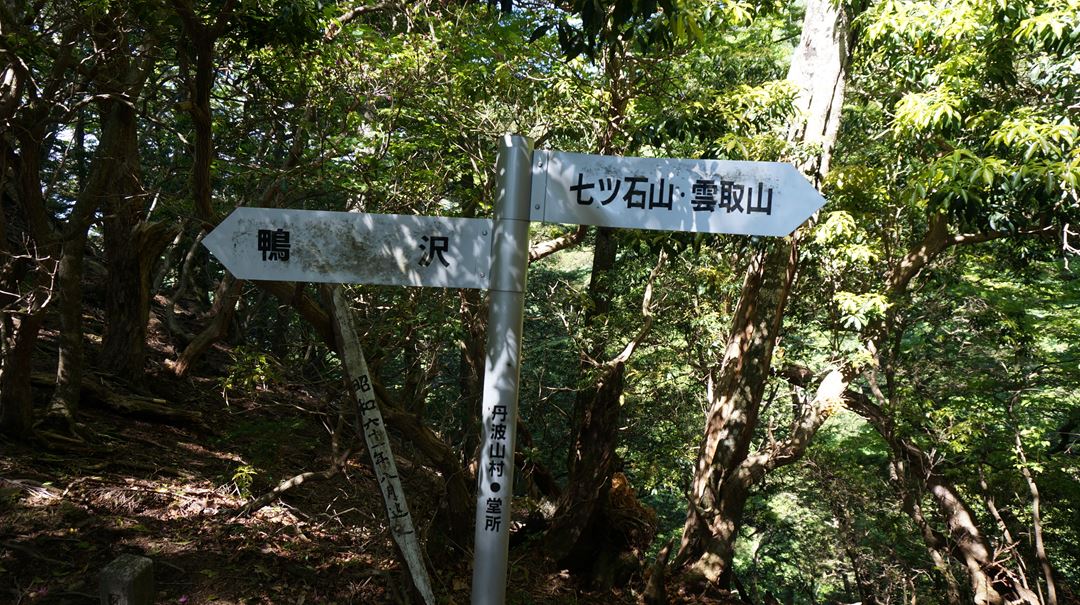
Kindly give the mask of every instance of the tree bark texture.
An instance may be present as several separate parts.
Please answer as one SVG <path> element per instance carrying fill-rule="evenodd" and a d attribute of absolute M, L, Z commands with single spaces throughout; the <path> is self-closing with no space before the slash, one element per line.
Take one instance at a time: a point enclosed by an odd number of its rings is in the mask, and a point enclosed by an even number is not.
<path fill-rule="evenodd" d="M 82 288 L 84 257 L 89 229 L 102 197 L 111 185 L 110 180 L 115 176 L 112 158 L 106 155 L 116 142 L 108 138 L 117 135 L 114 129 L 102 133 L 101 146 L 95 155 L 89 175 L 82 183 L 81 192 L 69 216 L 63 233 L 56 278 L 56 287 L 59 307 L 60 329 L 55 387 L 47 413 L 47 420 L 59 422 L 68 433 L 74 433 L 74 417 L 79 405 L 84 363 L 82 314 L 83 310 L 83 293 Z M 84 136 L 81 132 L 75 136 Z"/>
<path fill-rule="evenodd" d="M 945 526 L 945 532 L 952 545 L 950 553 L 967 569 L 974 605 L 1000 605 L 1007 602 L 1037 605 L 1041 601 L 1010 570 L 995 560 L 989 543 L 979 528 L 976 517 L 955 486 L 933 467 L 930 457 L 916 444 L 898 434 L 892 420 L 878 405 L 861 395 L 851 393 L 847 399 L 849 407 L 869 422 L 888 445 L 897 468 L 903 470 L 904 480 L 916 490 L 916 495 L 925 494 L 936 506 Z M 941 541 L 931 532 L 929 547 L 938 548 Z"/>
<path fill-rule="evenodd" d="M 1035 557 L 1039 564 L 1047 590 L 1046 605 L 1058 605 L 1057 588 L 1053 570 L 1046 551 L 1043 535 L 1040 493 L 1032 472 L 1028 465 L 1027 459 L 1019 430 L 1015 432 L 1015 450 L 1019 459 L 1021 472 L 1029 489 L 1029 493 L 1031 497 L 1032 525 L 1034 540 Z"/>
<path fill-rule="evenodd" d="M 620 363 L 600 369 L 602 375 L 593 394 L 593 400 L 581 407 L 582 416 L 576 422 L 577 431 L 571 449 L 572 455 L 569 461 L 569 480 L 560 500 L 553 523 L 546 536 L 546 549 L 554 559 L 565 562 L 576 570 L 591 569 L 599 545 L 595 534 L 603 535 L 605 523 L 602 510 L 611 482 L 614 458 L 614 443 L 620 406 L 618 400 L 624 386 L 625 364 Z M 587 540 L 582 538 L 588 532 Z"/>
<path fill-rule="evenodd" d="M 624 346 L 622 352 L 611 359 L 598 363 L 595 358 L 608 355 L 605 350 L 606 338 L 595 344 L 591 353 L 582 353 L 582 368 L 595 367 L 590 386 L 579 391 L 575 403 L 574 436 L 568 461 L 569 478 L 550 527 L 545 537 L 545 551 L 573 571 L 587 577 L 595 588 L 602 589 L 625 584 L 640 568 L 640 556 L 655 536 L 656 514 L 640 505 L 624 474 L 618 473 L 615 451 L 625 374 L 625 365 L 653 323 L 652 295 L 654 282 L 663 267 L 666 255 L 662 253 L 650 276 L 642 301 L 642 325 L 637 335 Z M 590 291 L 592 304 L 585 320 L 592 322 L 611 308 L 611 292 L 608 280 L 613 267 L 617 245 L 609 229 L 598 233 L 593 266 L 594 271 Z"/>
<path fill-rule="evenodd" d="M 724 356 L 715 377 L 710 375 L 710 399 L 703 439 L 699 446 L 696 466 L 690 492 L 691 503 L 675 563 L 679 566 L 689 564 L 715 584 L 729 573 L 739 519 L 728 514 L 741 515 L 743 505 L 736 501 L 747 494 L 734 480 L 739 466 L 748 456 L 751 437 L 757 424 L 760 401 L 768 378 L 772 352 L 790 282 L 786 280 L 785 268 L 791 252 L 790 242 L 770 243 L 755 254 L 747 270 Z"/>
<path fill-rule="evenodd" d="M 194 128 L 194 153 L 191 180 L 193 203 L 196 217 L 204 223 L 204 227 L 208 229 L 217 222 L 212 203 L 212 168 L 214 156 L 214 144 L 212 132 L 212 118 L 211 95 L 216 73 L 214 68 L 216 42 L 224 33 L 233 10 L 234 0 L 225 0 L 212 24 L 207 26 L 195 12 L 191 0 L 173 0 L 174 9 L 180 17 L 194 53 L 195 63 L 195 75 L 188 80 L 190 108 L 189 112 Z"/>
<path fill-rule="evenodd" d="M 598 538 L 608 533 L 609 525 L 604 513 L 604 504 L 611 485 L 620 400 L 624 384 L 624 363 L 608 365 L 602 363 L 597 367 L 593 384 L 579 391 L 574 406 L 574 435 L 569 452 L 567 486 L 561 495 L 557 509 L 544 539 L 545 550 L 550 557 L 589 577 L 595 577 L 596 571 L 594 564 L 613 546 Z M 585 315 L 586 325 L 592 325 L 597 317 L 606 315 L 611 309 L 610 274 L 614 267 L 618 247 L 614 232 L 611 228 L 598 228 L 595 241 L 591 276 L 588 290 L 590 306 Z M 596 339 L 592 350 L 582 353 L 581 367 L 586 373 L 603 355 L 607 339 L 601 336 Z"/>
<path fill-rule="evenodd" d="M 851 55 L 850 24 L 851 19 L 842 3 L 831 0 L 808 0 L 799 44 L 793 56 L 787 79 L 796 86 L 795 108 L 800 114 L 789 130 L 789 140 L 811 145 L 820 145 L 821 152 L 799 168 L 813 176 L 817 186 L 829 171 L 832 149 L 839 130 L 848 67 Z"/>
<path fill-rule="evenodd" d="M 982 492 L 984 505 L 997 525 L 1006 544 L 1011 546 L 1017 544 L 1012 532 L 998 509 L 994 497 L 986 480 L 985 473 L 980 463 L 978 471 L 980 488 Z M 1027 567 L 1023 557 L 1016 548 L 1010 548 L 1011 556 L 1015 562 L 1017 575 L 1024 588 L 1030 589 L 1027 577 Z"/>
<path fill-rule="evenodd" d="M 0 430 L 11 437 L 18 439 L 27 439 L 33 432 L 33 422 L 31 376 L 32 364 L 32 353 L 36 344 L 38 334 L 45 318 L 45 309 L 40 307 L 27 314 L 23 314 L 17 322 L 10 322 L 14 329 L 5 326 L 4 360 L 0 373 Z"/>
<path fill-rule="evenodd" d="M 730 585 L 732 557 L 742 514 L 751 485 L 770 469 L 798 458 L 826 416 L 825 399 L 818 399 L 804 408 L 792 429 L 792 439 L 782 446 L 750 456 L 749 445 L 758 421 L 758 412 L 770 370 L 772 353 L 782 322 L 785 304 L 795 276 L 797 254 L 792 240 L 783 240 L 758 253 L 747 270 L 723 360 L 710 374 L 709 409 L 689 497 L 690 503 L 679 550 L 673 564 L 724 588 Z M 838 131 L 847 66 L 850 60 L 849 19 L 844 9 L 830 0 L 808 0 L 801 39 L 787 77 L 798 89 L 794 106 L 799 114 L 789 130 L 789 140 L 821 147 L 821 155 L 802 167 L 818 181 L 827 173 L 831 151 Z M 847 384 L 851 375 L 834 375 L 828 388 Z"/>
<path fill-rule="evenodd" d="M 68 432 L 72 432 L 74 425 L 74 415 L 78 407 L 83 370 L 82 281 L 84 248 L 89 224 L 82 228 L 72 225 L 75 231 L 63 245 L 63 251 L 57 270 L 57 289 L 60 325 L 55 388 L 46 415 L 60 422 Z"/>
<path fill-rule="evenodd" d="M 109 54 L 97 83 L 103 93 L 98 101 L 101 135 L 97 161 L 107 163 L 101 168 L 108 177 L 100 201 L 105 213 L 103 224 L 104 247 L 108 276 L 105 308 L 106 322 L 101 358 L 103 366 L 137 381 L 143 376 L 146 351 L 146 338 L 153 265 L 173 235 L 165 226 L 146 222 L 146 196 L 142 186 L 138 142 L 138 126 L 135 100 L 139 98 L 152 60 L 147 49 L 136 49 L 127 39 L 126 25 L 120 17 L 110 14 L 95 29 L 95 34 L 113 49 Z"/>
<path fill-rule="evenodd" d="M 961 605 L 961 591 L 960 586 L 950 566 L 948 557 L 949 545 L 945 536 L 934 529 L 923 513 L 921 502 L 913 492 L 908 483 L 907 478 L 906 465 L 902 461 L 894 460 L 891 465 L 891 477 L 897 488 L 901 493 L 903 509 L 912 520 L 919 531 L 931 560 L 945 582 L 945 594 L 947 605 Z"/>
<path fill-rule="evenodd" d="M 569 453 L 567 488 L 562 494 L 544 542 L 548 555 L 571 566 L 575 572 L 583 574 L 601 585 L 619 581 L 620 573 L 612 573 L 623 553 L 633 549 L 626 539 L 615 539 L 615 526 L 608 500 L 613 478 L 618 418 L 625 374 L 625 358 L 605 360 L 605 350 L 609 342 L 597 320 L 610 312 L 612 304 L 611 279 L 618 249 L 618 241 L 612 228 L 599 227 L 596 232 L 589 288 L 589 306 L 584 316 L 585 325 L 595 336 L 592 349 L 581 352 L 581 372 L 592 375 L 592 384 L 578 391 L 574 408 L 574 434 Z M 608 83 L 607 126 L 599 136 L 596 150 L 603 155 L 619 152 L 619 140 L 633 88 L 626 69 L 627 55 L 622 45 L 614 44 L 607 49 L 602 65 Z M 552 242 L 550 249 L 570 244 L 585 233 L 579 229 L 563 242 Z M 536 258 L 542 256 L 544 250 L 537 249 Z"/>
<path fill-rule="evenodd" d="M 215 343 L 226 335 L 232 322 L 244 282 L 234 277 L 230 273 L 226 272 L 218 288 L 213 306 L 210 311 L 211 321 L 187 346 L 172 367 L 173 372 L 179 377 L 187 376 L 196 361 Z"/>

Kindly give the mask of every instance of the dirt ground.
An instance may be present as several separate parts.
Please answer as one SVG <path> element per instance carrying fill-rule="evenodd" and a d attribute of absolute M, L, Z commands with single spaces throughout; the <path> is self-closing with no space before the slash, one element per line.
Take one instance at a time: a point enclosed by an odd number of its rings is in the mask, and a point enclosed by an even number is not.
<path fill-rule="evenodd" d="M 0 438 L 0 604 L 97 604 L 100 569 L 123 553 L 152 559 L 157 604 L 281 604 L 416 603 L 388 530 L 382 501 L 365 451 L 354 451 L 338 476 L 303 482 L 252 514 L 243 514 L 244 503 L 302 472 L 328 470 L 332 454 L 330 433 L 343 391 L 335 383 L 292 380 L 284 368 L 282 379 L 247 389 L 223 390 L 224 369 L 232 362 L 229 346 L 217 345 L 199 365 L 198 376 L 179 379 L 166 367 L 166 360 L 177 356 L 156 319 L 152 321 L 147 380 L 127 385 L 121 377 L 89 375 L 115 395 L 139 397 L 183 416 L 122 412 L 85 393 L 77 417 L 80 440 L 56 436 L 22 443 Z M 509 554 L 508 604 L 638 604 L 644 583 L 640 577 L 625 589 L 598 593 L 586 591 L 567 572 L 540 558 L 527 542 Z M 422 541 L 430 528 L 441 493 L 440 479 L 410 459 L 411 452 L 392 437 L 407 500 Z M 437 602 L 444 605 L 469 604 L 472 556 L 465 551 L 448 562 L 427 561 Z M 45 330 L 35 360 L 45 380 L 35 393 L 38 413 L 45 407 L 56 357 L 55 332 Z M 87 359 L 95 359 L 101 320 L 87 315 Z M 672 587 L 668 589 L 673 603 L 722 603 Z M 515 503 L 514 514 L 524 522 L 525 507 Z"/>
<path fill-rule="evenodd" d="M 330 438 L 327 423 L 340 390 L 334 385 L 305 385 L 286 381 L 223 397 L 220 376 L 177 379 L 162 363 L 174 351 L 155 347 L 149 379 L 132 391 L 170 408 L 200 414 L 196 421 L 123 413 L 86 400 L 77 415 L 83 442 L 52 438 L 23 444 L 0 438 L 0 604 L 97 604 L 99 570 L 123 552 L 153 559 L 157 603 L 193 604 L 316 603 L 414 603 L 387 528 L 383 506 L 365 452 L 353 453 L 341 474 L 331 479 L 306 482 L 286 492 L 273 503 L 247 516 L 241 513 L 245 501 L 300 473 L 330 468 Z M 524 552 L 511 552 L 509 603 L 627 603 L 636 601 L 631 591 L 597 595 L 579 591 L 571 577 Z M 439 493 L 438 480 L 406 459 L 401 475 L 410 507 L 422 537 L 429 528 Z M 439 603 L 468 604 L 472 562 L 467 553 L 448 563 L 429 566 Z M 48 373 L 55 348 L 47 331 L 41 341 L 40 370 Z M 204 367 L 224 366 L 229 360 L 227 349 L 219 346 Z M 122 380 L 100 376 L 114 392 L 126 393 Z M 50 394 L 43 389 L 35 395 L 42 407 Z"/>

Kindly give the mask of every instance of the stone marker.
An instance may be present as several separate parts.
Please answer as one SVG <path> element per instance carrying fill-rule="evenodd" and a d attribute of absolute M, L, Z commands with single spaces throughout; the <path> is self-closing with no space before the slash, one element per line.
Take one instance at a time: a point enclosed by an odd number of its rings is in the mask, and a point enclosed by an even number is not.
<path fill-rule="evenodd" d="M 102 605 L 152 605 L 154 598 L 153 564 L 150 558 L 129 554 L 122 554 L 106 566 L 100 573 L 100 596 Z"/>

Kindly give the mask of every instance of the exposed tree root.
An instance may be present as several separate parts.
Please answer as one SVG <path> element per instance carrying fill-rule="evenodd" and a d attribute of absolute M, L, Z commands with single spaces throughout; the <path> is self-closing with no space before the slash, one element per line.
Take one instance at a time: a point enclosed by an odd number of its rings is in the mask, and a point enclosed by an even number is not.
<path fill-rule="evenodd" d="M 674 538 L 666 543 L 659 552 L 653 565 L 650 567 L 645 589 L 642 595 L 641 602 L 645 605 L 667 605 L 668 601 L 666 590 L 666 572 L 669 558 L 674 542 Z"/>
<path fill-rule="evenodd" d="M 348 459 L 350 452 L 347 452 L 335 461 L 330 468 L 322 471 L 313 471 L 301 473 L 281 482 L 271 490 L 251 500 L 243 506 L 236 516 L 238 517 L 250 515 L 274 501 L 282 494 L 292 488 L 307 482 L 328 480 L 339 474 L 344 463 Z"/>
<path fill-rule="evenodd" d="M 97 404 L 123 414 L 145 417 L 167 422 L 194 425 L 206 429 L 201 412 L 177 409 L 169 406 L 167 400 L 135 395 L 122 395 L 114 391 L 104 384 L 97 381 L 93 375 L 83 379 L 80 386 L 80 397 L 82 402 Z M 55 383 L 55 376 L 47 373 L 33 373 L 32 383 L 39 386 L 52 387 Z"/>

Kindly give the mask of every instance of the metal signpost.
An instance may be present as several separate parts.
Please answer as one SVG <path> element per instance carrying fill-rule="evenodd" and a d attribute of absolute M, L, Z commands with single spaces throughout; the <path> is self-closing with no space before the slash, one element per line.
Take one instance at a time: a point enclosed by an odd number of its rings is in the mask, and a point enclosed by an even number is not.
<path fill-rule="evenodd" d="M 822 206 L 825 200 L 793 166 L 785 163 L 614 157 L 532 150 L 528 139 L 507 134 L 500 142 L 497 164 L 497 195 L 494 220 L 248 208 L 237 208 L 203 242 L 238 279 L 425 286 L 489 289 L 489 315 L 482 410 L 482 433 L 478 472 L 472 605 L 501 605 L 505 599 L 523 317 L 530 221 L 537 221 L 628 228 L 770 236 L 787 236 Z"/>
<path fill-rule="evenodd" d="M 500 142 L 496 171 L 495 235 L 491 284 L 489 294 L 489 317 L 482 403 L 481 446 L 477 476 L 477 497 L 472 594 L 472 605 L 501 605 L 505 600 L 510 514 L 513 487 L 514 461 L 522 328 L 528 252 L 531 145 L 524 137 L 507 135 Z"/>

